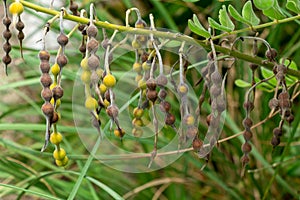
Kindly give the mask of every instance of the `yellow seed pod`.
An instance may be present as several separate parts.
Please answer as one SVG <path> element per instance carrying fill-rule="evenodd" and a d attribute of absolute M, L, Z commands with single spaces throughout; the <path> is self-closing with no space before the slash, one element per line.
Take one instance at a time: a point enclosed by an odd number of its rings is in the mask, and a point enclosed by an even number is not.
<path fill-rule="evenodd" d="M 13 15 L 19 15 L 24 11 L 24 7 L 23 6 L 20 2 L 16 1 L 17 2 L 13 2 L 9 7 L 9 12 Z"/>
<path fill-rule="evenodd" d="M 138 118 L 134 118 L 132 121 L 132 125 L 136 127 L 140 127 L 144 125 L 142 120 Z"/>
<path fill-rule="evenodd" d="M 50 136 L 50 142 L 53 144 L 57 145 L 61 143 L 62 142 L 62 138 L 63 138 L 61 133 L 57 132 L 53 132 Z"/>
<path fill-rule="evenodd" d="M 135 62 L 133 65 L 132 69 L 134 69 L 132 70 L 138 73 L 140 73 L 142 70 L 142 66 L 139 62 Z"/>
<path fill-rule="evenodd" d="M 133 114 L 135 118 L 141 118 L 143 116 L 144 110 L 140 108 L 136 107 L 135 109 L 134 107 Z"/>
<path fill-rule="evenodd" d="M 110 104 L 110 102 L 106 99 L 105 98 L 103 102 L 105 107 L 106 109 Z"/>
<path fill-rule="evenodd" d="M 103 82 L 103 84 L 108 88 L 109 88 L 113 87 L 116 83 L 116 80 L 114 76 L 110 74 L 108 74 L 104 77 Z"/>
<path fill-rule="evenodd" d="M 182 84 L 178 86 L 178 92 L 181 94 L 186 94 L 188 91 L 188 87 L 184 84 Z"/>
<path fill-rule="evenodd" d="M 96 73 L 98 76 L 98 77 L 102 77 L 103 73 L 103 69 L 99 68 L 97 68 Z"/>
<path fill-rule="evenodd" d="M 60 68 L 58 64 L 56 62 L 51 68 L 51 73 L 55 76 L 57 76 L 59 74 L 60 70 Z"/>
<path fill-rule="evenodd" d="M 145 71 L 150 70 L 151 67 L 149 63 L 148 64 L 146 60 L 142 65 L 143 70 Z"/>
<path fill-rule="evenodd" d="M 107 91 L 107 88 L 102 82 L 99 87 L 100 93 L 103 94 Z"/>
<path fill-rule="evenodd" d="M 60 148 L 58 152 L 58 149 L 55 149 L 53 153 L 53 156 L 55 160 L 63 160 L 65 158 L 66 154 L 65 150 L 62 148 Z"/>
<path fill-rule="evenodd" d="M 88 58 L 86 57 L 82 59 L 80 65 L 83 70 L 89 70 L 88 62 Z"/>
<path fill-rule="evenodd" d="M 125 134 L 125 133 L 124 129 L 119 129 L 117 127 L 114 131 L 114 135 L 117 137 L 122 138 Z"/>
<path fill-rule="evenodd" d="M 96 99 L 92 97 L 87 97 L 86 101 L 85 102 L 85 107 L 88 109 L 93 111 L 94 110 L 98 107 L 98 103 Z"/>
<path fill-rule="evenodd" d="M 84 70 L 81 75 L 81 79 L 83 83 L 88 84 L 90 83 L 91 77 L 91 72 L 87 70 Z"/>
<path fill-rule="evenodd" d="M 66 156 L 62 159 L 64 160 L 55 160 L 56 165 L 60 167 L 65 166 L 67 165 L 69 160 L 67 156 Z"/>
<path fill-rule="evenodd" d="M 135 39 L 132 41 L 132 46 L 134 49 L 138 49 L 142 47 L 141 46 L 139 42 Z"/>
<path fill-rule="evenodd" d="M 61 103 L 61 99 L 57 99 L 56 102 L 56 109 L 60 107 Z M 60 113 L 59 116 L 60 118 Z"/>
<path fill-rule="evenodd" d="M 195 121 L 194 115 L 193 117 L 191 114 L 189 114 L 185 116 L 184 119 L 184 123 L 187 125 L 193 125 Z"/>
<path fill-rule="evenodd" d="M 139 80 L 138 84 L 138 88 L 141 89 L 146 89 L 146 81 L 144 79 L 140 79 L 142 80 Z"/>
<path fill-rule="evenodd" d="M 50 85 L 49 89 L 50 87 L 50 91 L 51 90 L 58 85 L 56 84 L 58 83 L 54 82 Z"/>
<path fill-rule="evenodd" d="M 139 74 L 135 77 L 135 80 L 137 83 L 144 77 L 140 74 Z"/>

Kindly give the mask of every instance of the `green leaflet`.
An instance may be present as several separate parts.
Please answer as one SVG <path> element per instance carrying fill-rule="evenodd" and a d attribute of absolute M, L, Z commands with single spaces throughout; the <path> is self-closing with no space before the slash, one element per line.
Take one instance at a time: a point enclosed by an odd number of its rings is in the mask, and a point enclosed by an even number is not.
<path fill-rule="evenodd" d="M 224 6 L 223 4 L 222 9 L 219 10 L 219 20 L 222 26 L 223 26 L 231 30 L 232 31 L 233 31 L 235 27 L 233 23 L 228 15 L 227 10 L 225 4 Z"/>
<path fill-rule="evenodd" d="M 270 19 L 275 20 L 275 19 L 277 20 L 285 18 L 285 16 L 282 12 L 281 9 L 278 4 L 277 0 L 274 0 L 274 3 L 269 9 L 263 10 L 263 14 L 269 17 Z"/>
<path fill-rule="evenodd" d="M 234 19 L 243 23 L 246 24 L 250 25 L 250 22 L 243 18 L 238 12 L 232 5 L 229 5 L 228 10 L 230 14 Z"/>
<path fill-rule="evenodd" d="M 209 32 L 202 26 L 198 19 L 196 15 L 194 13 L 193 18 L 193 20 L 189 19 L 188 22 L 188 26 L 190 30 L 198 35 L 202 36 L 206 38 L 209 38 L 211 36 Z"/>
<path fill-rule="evenodd" d="M 300 14 L 300 1 L 298 0 L 288 0 L 286 4 L 286 8 L 290 10 L 295 13 Z"/>
<path fill-rule="evenodd" d="M 245 81 L 240 79 L 236 79 L 238 80 L 235 80 L 235 85 L 237 85 L 239 87 L 244 88 L 251 87 L 251 83 Z"/>
<path fill-rule="evenodd" d="M 253 0 L 254 4 L 258 9 L 262 10 L 266 10 L 270 8 L 271 8 L 274 3 L 274 0 Z"/>
<path fill-rule="evenodd" d="M 214 20 L 210 17 L 209 16 L 208 21 L 209 23 L 212 28 L 213 28 L 227 32 L 233 31 L 231 29 L 222 25 L 221 25 Z"/>
<path fill-rule="evenodd" d="M 260 22 L 260 20 L 256 15 L 253 10 L 251 1 L 247 1 L 249 2 L 246 2 L 242 10 L 242 15 L 246 21 L 247 20 L 252 26 L 258 25 Z"/>

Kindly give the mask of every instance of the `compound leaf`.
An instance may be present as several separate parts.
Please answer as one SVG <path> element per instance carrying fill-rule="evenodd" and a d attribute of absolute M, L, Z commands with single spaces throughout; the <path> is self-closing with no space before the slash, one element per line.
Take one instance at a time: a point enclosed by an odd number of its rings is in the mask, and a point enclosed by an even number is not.
<path fill-rule="evenodd" d="M 229 28 L 225 26 L 221 25 L 215 21 L 215 20 L 210 17 L 209 16 L 208 21 L 211 27 L 219 30 L 227 32 L 231 32 L 232 30 Z"/>
<path fill-rule="evenodd" d="M 219 10 L 219 20 L 222 26 L 227 27 L 229 29 L 231 30 L 229 31 L 233 31 L 235 27 L 233 23 L 228 15 L 227 10 L 225 4 L 224 6 L 223 4 L 222 9 Z"/>
<path fill-rule="evenodd" d="M 206 30 L 204 28 L 198 20 L 196 16 L 194 15 L 193 19 L 195 20 L 196 17 L 196 23 L 194 23 L 190 18 L 188 21 L 188 26 L 190 30 L 198 35 L 202 36 L 206 38 L 209 38 L 210 36 L 209 32 Z"/>
<path fill-rule="evenodd" d="M 266 10 L 270 8 L 271 8 L 274 3 L 274 0 L 253 0 L 254 4 L 258 9 L 262 10 Z"/>
<path fill-rule="evenodd" d="M 286 4 L 286 8 L 290 10 L 295 13 L 300 14 L 300 1 L 298 0 L 288 0 Z"/>
<path fill-rule="evenodd" d="M 260 19 L 258 18 L 254 12 L 254 10 L 253 10 L 251 1 L 247 1 L 249 2 L 246 2 L 242 10 L 242 14 L 243 18 L 249 22 L 252 26 L 258 25 L 260 23 Z"/>
<path fill-rule="evenodd" d="M 263 14 L 270 18 L 270 19 L 275 20 L 275 19 L 277 20 L 285 18 L 285 16 L 282 12 L 281 9 L 278 4 L 277 0 L 274 0 L 274 3 L 269 9 L 263 10 Z"/>

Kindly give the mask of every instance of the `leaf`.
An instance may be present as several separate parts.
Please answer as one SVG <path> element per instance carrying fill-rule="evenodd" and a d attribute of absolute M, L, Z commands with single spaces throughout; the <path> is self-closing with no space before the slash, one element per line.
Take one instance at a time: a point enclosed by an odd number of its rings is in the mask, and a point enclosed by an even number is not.
<path fill-rule="evenodd" d="M 237 85 L 237 86 L 242 88 L 251 87 L 251 83 L 245 81 L 240 79 L 236 79 L 238 80 L 235 80 L 235 85 Z"/>
<path fill-rule="evenodd" d="M 274 0 L 253 0 L 254 4 L 258 9 L 262 10 L 266 10 L 270 8 L 271 8 L 274 3 Z"/>
<path fill-rule="evenodd" d="M 219 30 L 227 32 L 231 32 L 232 31 L 231 29 L 219 24 L 220 23 L 218 23 L 210 17 L 209 16 L 208 21 L 211 27 Z"/>
<path fill-rule="evenodd" d="M 188 26 L 190 30 L 198 35 L 202 36 L 206 38 L 209 38 L 210 36 L 209 32 L 203 28 L 203 27 L 200 23 L 200 26 L 197 26 L 190 18 L 188 21 Z"/>
<path fill-rule="evenodd" d="M 243 18 L 238 12 L 232 5 L 229 5 L 228 10 L 230 14 L 234 19 L 243 23 L 246 24 L 250 25 L 250 22 Z"/>
<path fill-rule="evenodd" d="M 219 10 L 219 20 L 222 26 L 224 26 L 228 28 L 232 31 L 234 30 L 235 26 L 228 15 L 227 10 L 225 4 L 224 6 L 223 4 L 222 9 Z"/>
<path fill-rule="evenodd" d="M 293 12 L 298 13 L 296 14 L 300 14 L 300 1 L 298 0 L 288 0 L 286 4 L 286 8 L 292 11 Z"/>
<path fill-rule="evenodd" d="M 201 1 L 199 0 L 182 0 L 185 2 L 192 2 L 190 3 Z"/>
<path fill-rule="evenodd" d="M 264 77 L 264 79 L 268 78 L 274 75 L 274 73 L 272 71 L 265 68 L 261 68 L 261 72 L 263 77 Z M 277 84 L 276 78 L 275 77 L 273 78 L 269 80 L 268 79 L 268 83 L 269 83 L 274 86 L 278 85 Z"/>
<path fill-rule="evenodd" d="M 266 10 L 263 10 L 263 14 L 267 16 L 271 19 L 273 20 L 275 19 L 277 20 L 286 18 L 284 17 L 286 16 L 282 13 L 281 9 L 278 4 L 277 0 L 274 0 L 274 3 L 272 7 Z"/>
<path fill-rule="evenodd" d="M 260 23 L 260 19 L 258 18 L 254 12 L 254 10 L 253 10 L 251 1 L 247 1 L 249 2 L 246 2 L 242 10 L 242 14 L 243 18 L 249 22 L 252 26 L 258 25 Z"/>

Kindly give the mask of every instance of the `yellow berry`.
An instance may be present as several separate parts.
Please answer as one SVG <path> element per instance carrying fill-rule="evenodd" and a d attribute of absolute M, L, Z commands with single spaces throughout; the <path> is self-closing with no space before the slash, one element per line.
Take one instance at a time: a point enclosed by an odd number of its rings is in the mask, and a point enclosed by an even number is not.
<path fill-rule="evenodd" d="M 56 63 L 51 67 L 51 71 L 54 76 L 57 76 L 59 74 L 60 70 L 60 68 L 58 64 Z"/>
<path fill-rule="evenodd" d="M 62 148 L 60 148 L 58 152 L 58 149 L 55 149 L 53 153 L 53 155 L 54 159 L 58 160 L 62 160 L 66 157 L 66 153 L 64 149 Z"/>
<path fill-rule="evenodd" d="M 9 7 L 9 12 L 14 15 L 20 15 L 24 10 L 24 9 L 23 5 L 19 2 L 13 2 Z"/>
<path fill-rule="evenodd" d="M 60 143 L 61 143 L 62 139 L 62 137 L 61 133 L 57 132 L 53 132 L 50 136 L 50 141 L 51 143 L 56 145 Z"/>
<path fill-rule="evenodd" d="M 144 110 L 140 108 L 136 107 L 135 109 L 134 107 L 133 114 L 135 118 L 141 118 L 143 116 Z"/>
<path fill-rule="evenodd" d="M 122 138 L 125 134 L 125 133 L 124 129 L 119 129 L 117 127 L 114 131 L 114 135 L 117 137 Z"/>
<path fill-rule="evenodd" d="M 103 84 L 108 88 L 109 88 L 113 87 L 116 83 L 116 80 L 114 76 L 110 74 L 108 74 L 104 77 L 103 82 Z"/>
<path fill-rule="evenodd" d="M 149 63 L 148 64 L 146 60 L 142 65 L 143 70 L 145 71 L 150 70 L 151 67 Z"/>
<path fill-rule="evenodd" d="M 106 99 L 105 98 L 103 102 L 105 107 L 106 109 L 110 104 L 110 102 Z"/>
<path fill-rule="evenodd" d="M 86 57 L 82 59 L 80 65 L 83 70 L 89 70 L 88 62 L 88 58 Z"/>
<path fill-rule="evenodd" d="M 92 97 L 87 97 L 86 101 L 85 102 L 85 107 L 90 110 L 94 110 L 98 107 L 98 103 L 96 99 Z"/>
<path fill-rule="evenodd" d="M 107 91 L 107 88 L 102 82 L 99 87 L 100 93 L 103 94 Z"/>
<path fill-rule="evenodd" d="M 84 70 L 81 75 L 81 79 L 83 83 L 88 84 L 90 83 L 91 77 L 91 72 L 87 70 Z"/>
<path fill-rule="evenodd" d="M 67 165 L 69 160 L 67 156 L 66 156 L 62 159 L 64 160 L 55 160 L 56 165 L 60 167 L 62 166 L 66 166 Z"/>
<path fill-rule="evenodd" d="M 142 66 L 139 62 L 135 62 L 133 65 L 133 71 L 138 72 L 136 73 L 140 73 L 142 70 Z"/>

